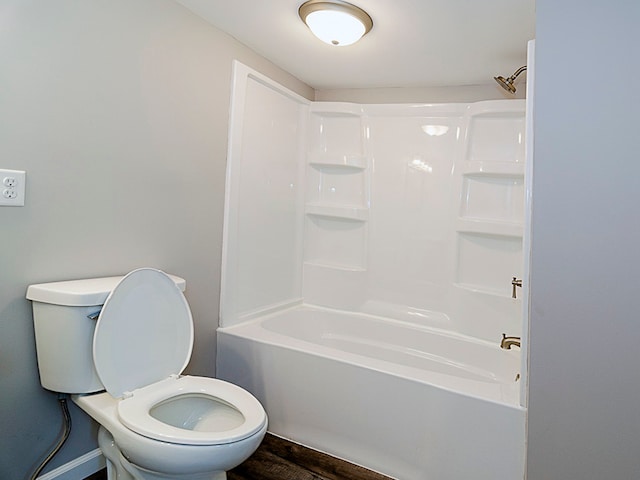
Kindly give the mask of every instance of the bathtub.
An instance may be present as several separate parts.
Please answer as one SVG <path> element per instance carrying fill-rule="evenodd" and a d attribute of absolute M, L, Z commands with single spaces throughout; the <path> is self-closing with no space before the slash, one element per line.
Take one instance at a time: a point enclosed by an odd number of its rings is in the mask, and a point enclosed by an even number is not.
<path fill-rule="evenodd" d="M 519 352 L 502 350 L 495 344 L 394 320 L 306 305 L 299 305 L 263 316 L 237 325 L 218 329 L 217 376 L 250 390 L 262 403 L 269 415 L 269 432 L 402 480 L 521 480 L 524 476 L 525 411 L 519 403 Z"/>

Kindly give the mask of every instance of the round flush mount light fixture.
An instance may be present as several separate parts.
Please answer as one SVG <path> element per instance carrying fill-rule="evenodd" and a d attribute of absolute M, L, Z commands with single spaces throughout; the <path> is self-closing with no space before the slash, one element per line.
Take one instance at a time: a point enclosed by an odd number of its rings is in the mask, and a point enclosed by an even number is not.
<path fill-rule="evenodd" d="M 373 22 L 370 16 L 363 10 L 356 6 L 341 0 L 308 0 L 299 7 L 299 16 L 317 38 L 328 44 L 336 46 L 345 46 L 353 44 L 372 29 Z"/>

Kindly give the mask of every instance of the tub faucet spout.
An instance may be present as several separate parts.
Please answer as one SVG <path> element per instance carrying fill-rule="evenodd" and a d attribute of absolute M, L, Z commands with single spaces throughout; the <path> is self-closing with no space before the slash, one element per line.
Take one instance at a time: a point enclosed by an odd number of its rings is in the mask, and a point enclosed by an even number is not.
<path fill-rule="evenodd" d="M 505 333 L 502 334 L 502 339 L 500 343 L 500 348 L 509 350 L 514 346 L 521 347 L 521 339 L 522 338 L 513 336 L 507 337 Z"/>

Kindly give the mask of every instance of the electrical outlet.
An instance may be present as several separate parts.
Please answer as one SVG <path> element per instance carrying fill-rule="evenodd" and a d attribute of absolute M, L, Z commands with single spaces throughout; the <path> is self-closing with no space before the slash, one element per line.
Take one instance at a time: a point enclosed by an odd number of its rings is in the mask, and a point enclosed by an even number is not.
<path fill-rule="evenodd" d="M 24 206 L 25 196 L 26 172 L 22 171 L 4 169 L 0 169 L 0 206 Z"/>

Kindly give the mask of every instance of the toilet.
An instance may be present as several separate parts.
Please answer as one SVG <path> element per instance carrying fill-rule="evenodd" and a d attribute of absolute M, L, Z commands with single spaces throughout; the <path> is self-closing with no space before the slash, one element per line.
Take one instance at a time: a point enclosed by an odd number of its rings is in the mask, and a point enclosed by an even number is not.
<path fill-rule="evenodd" d="M 191 356 L 193 341 L 193 324 L 190 310 L 183 293 L 186 281 L 156 269 L 142 268 L 123 276 L 41 284 L 28 286 L 27 298 L 33 302 L 34 324 L 40 379 L 43 387 L 56 392 L 72 394 L 71 399 L 100 425 L 98 443 L 107 461 L 109 480 L 157 480 L 161 479 L 226 480 L 226 472 L 241 463 L 255 451 L 264 437 L 267 427 L 267 416 L 260 402 L 248 392 L 233 384 L 212 378 L 181 375 Z"/>

